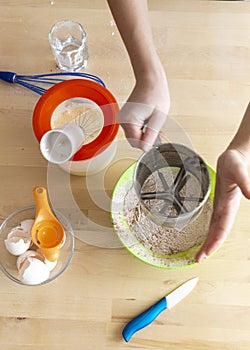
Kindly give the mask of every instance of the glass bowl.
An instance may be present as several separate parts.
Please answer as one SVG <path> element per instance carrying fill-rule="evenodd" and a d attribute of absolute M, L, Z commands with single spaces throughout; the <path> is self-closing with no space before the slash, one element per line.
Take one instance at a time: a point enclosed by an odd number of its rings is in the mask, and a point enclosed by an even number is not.
<path fill-rule="evenodd" d="M 62 225 L 63 225 L 65 233 L 65 239 L 63 244 L 60 250 L 60 255 L 55 267 L 51 270 L 47 279 L 41 282 L 28 284 L 23 282 L 18 272 L 17 265 L 17 260 L 18 256 L 14 256 L 7 250 L 4 242 L 12 228 L 16 227 L 23 221 L 29 219 L 34 219 L 36 210 L 34 206 L 28 206 L 20 209 L 10 214 L 3 222 L 0 227 L 0 267 L 4 274 L 13 281 L 20 284 L 25 285 L 43 285 L 48 283 L 54 280 L 62 274 L 68 266 L 73 256 L 74 248 L 74 237 L 73 230 L 70 223 L 63 214 L 56 210 L 53 210 L 55 215 Z"/>

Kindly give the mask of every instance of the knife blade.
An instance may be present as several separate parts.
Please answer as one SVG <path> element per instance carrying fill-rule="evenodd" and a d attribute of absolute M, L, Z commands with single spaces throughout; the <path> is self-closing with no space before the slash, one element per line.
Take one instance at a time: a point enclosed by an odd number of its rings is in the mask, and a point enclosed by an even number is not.
<path fill-rule="evenodd" d="M 161 299 L 156 303 L 152 306 L 140 314 L 128 323 L 124 328 L 122 332 L 123 337 L 126 342 L 128 342 L 135 332 L 136 332 L 152 323 L 155 319 L 162 311 L 166 309 L 170 309 L 173 307 L 188 295 L 193 289 L 196 285 L 198 281 L 198 277 L 189 280 L 185 282 L 170 293 L 166 296 Z"/>

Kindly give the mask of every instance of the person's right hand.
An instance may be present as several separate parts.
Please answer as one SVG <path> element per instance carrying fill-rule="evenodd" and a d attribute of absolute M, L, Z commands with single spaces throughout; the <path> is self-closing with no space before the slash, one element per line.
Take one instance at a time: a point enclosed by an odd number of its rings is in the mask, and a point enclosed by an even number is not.
<path fill-rule="evenodd" d="M 148 79 L 143 78 L 136 82 L 136 84 L 126 103 L 122 107 L 118 115 L 118 121 L 124 130 L 127 139 L 131 146 L 147 151 L 151 148 L 157 138 L 158 134 L 164 123 L 168 114 L 170 105 L 170 100 L 168 86 L 165 74 L 159 79 L 156 78 Z"/>
<path fill-rule="evenodd" d="M 250 181 L 248 171 L 249 162 L 246 156 L 238 150 L 228 148 L 219 158 L 217 164 L 216 184 L 214 200 L 214 206 L 207 239 L 197 254 L 196 258 L 197 262 L 200 262 L 218 248 L 224 241 L 230 232 L 237 212 L 239 207 L 242 194 L 247 198 L 250 199 Z"/>

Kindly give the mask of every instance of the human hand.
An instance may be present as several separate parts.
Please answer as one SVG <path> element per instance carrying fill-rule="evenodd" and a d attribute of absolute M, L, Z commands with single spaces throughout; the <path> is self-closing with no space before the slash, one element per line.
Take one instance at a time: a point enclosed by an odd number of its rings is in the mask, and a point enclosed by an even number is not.
<path fill-rule="evenodd" d="M 158 80 L 152 79 L 140 79 L 136 84 L 126 103 L 122 107 L 118 115 L 118 120 L 124 130 L 127 139 L 131 146 L 142 149 L 144 151 L 148 151 L 152 146 L 157 138 L 158 134 L 166 119 L 170 105 L 170 99 L 167 81 L 165 76 L 162 76 L 162 78 Z M 144 127 L 146 123 L 146 127 Z"/>
<path fill-rule="evenodd" d="M 219 157 L 217 165 L 216 184 L 214 200 L 214 207 L 207 239 L 197 254 L 196 257 L 197 262 L 200 262 L 218 248 L 224 241 L 231 229 L 237 212 L 239 207 L 242 193 L 246 198 L 250 199 L 250 182 L 248 174 L 248 168 L 249 162 L 247 158 L 243 153 L 236 149 L 231 149 L 229 148 Z"/>

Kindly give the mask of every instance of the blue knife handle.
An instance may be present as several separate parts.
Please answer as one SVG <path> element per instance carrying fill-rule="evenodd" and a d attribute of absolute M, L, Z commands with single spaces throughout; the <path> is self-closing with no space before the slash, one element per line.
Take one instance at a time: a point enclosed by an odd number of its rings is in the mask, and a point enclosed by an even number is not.
<path fill-rule="evenodd" d="M 166 297 L 163 297 L 162 299 L 142 313 L 128 323 L 123 330 L 122 335 L 126 342 L 128 342 L 135 332 L 136 332 L 145 327 L 154 321 L 157 316 L 164 310 L 167 308 L 167 304 Z"/>

